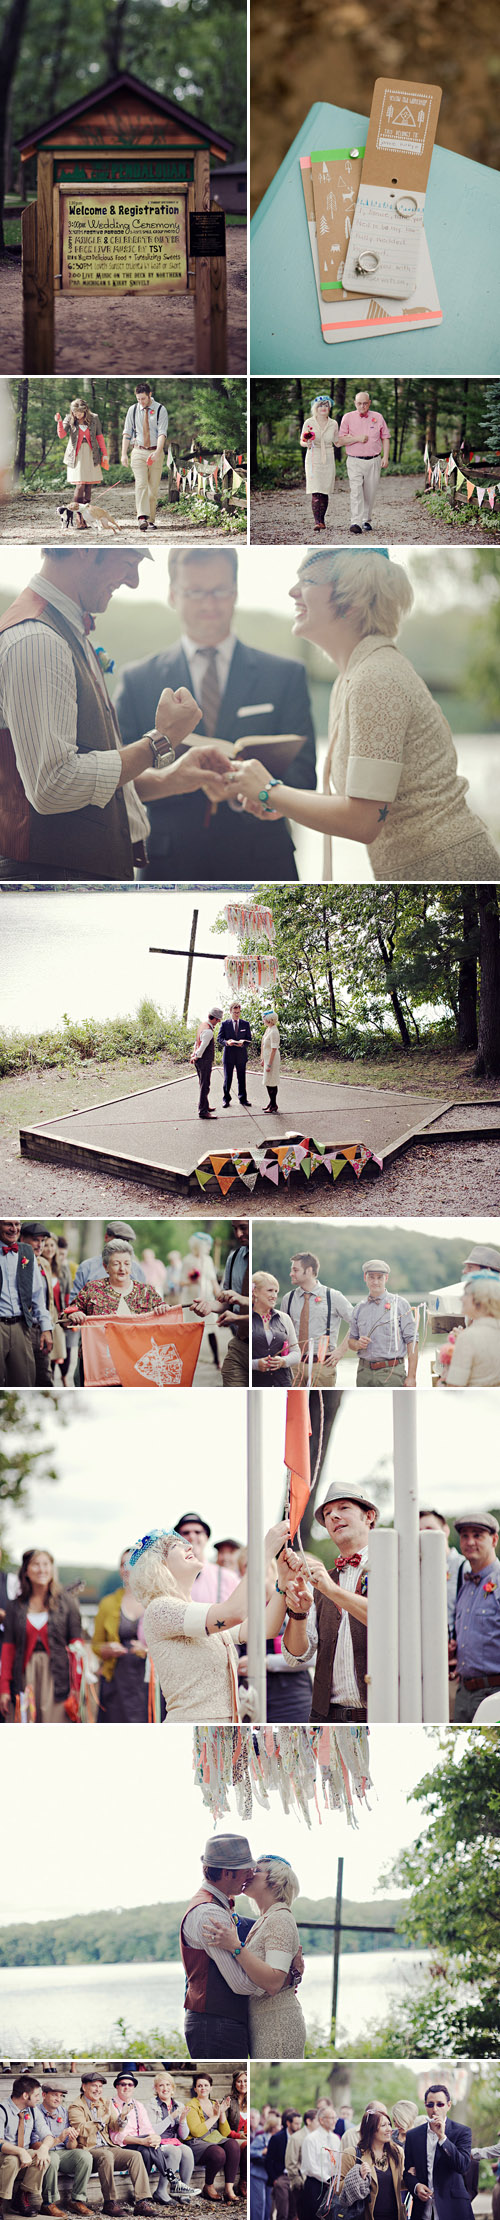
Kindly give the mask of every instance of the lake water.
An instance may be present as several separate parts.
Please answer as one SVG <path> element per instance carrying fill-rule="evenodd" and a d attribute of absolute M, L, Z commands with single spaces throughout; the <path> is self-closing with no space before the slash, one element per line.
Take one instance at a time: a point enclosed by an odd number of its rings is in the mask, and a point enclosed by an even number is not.
<path fill-rule="evenodd" d="M 174 2029 L 182 2031 L 184 1982 L 181 1964 L 144 1963 L 0 1969 L 0 2056 L 50 2055 L 51 2045 L 106 2054 L 119 2016 L 131 2032 L 161 2029 L 166 2039 Z M 344 2049 L 384 2017 L 391 1998 L 399 1998 L 417 1982 L 429 1954 L 388 1950 L 346 1955 L 341 1960 L 339 1995 L 339 2021 Z M 307 2025 L 317 2025 L 327 2037 L 331 1998 L 332 1958 L 318 1954 L 311 1959 L 300 1992 Z"/>
<path fill-rule="evenodd" d="M 133 1014 L 146 996 L 162 1009 L 182 1012 L 186 977 L 186 958 L 150 954 L 151 946 L 188 948 L 194 906 L 199 912 L 197 944 L 204 953 L 214 949 L 214 960 L 195 963 L 190 1011 L 193 1021 L 215 1002 L 225 1001 L 224 968 L 219 956 L 235 949 L 233 935 L 212 939 L 210 929 L 224 901 L 224 894 L 168 894 L 144 886 L 104 893 L 95 887 L 89 893 L 70 888 L 62 894 L 50 892 L 16 894 L 5 890 L 0 899 L 1 973 L 0 1000 L 0 1030 L 38 1031 L 61 1025 L 65 1012 L 72 1020 Z"/>

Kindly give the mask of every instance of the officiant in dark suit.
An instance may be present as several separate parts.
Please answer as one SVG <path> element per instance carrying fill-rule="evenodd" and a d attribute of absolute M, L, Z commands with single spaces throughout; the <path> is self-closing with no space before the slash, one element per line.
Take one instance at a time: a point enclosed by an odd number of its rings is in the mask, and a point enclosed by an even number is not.
<path fill-rule="evenodd" d="M 303 743 L 289 767 L 294 786 L 309 790 L 316 787 L 315 740 L 305 671 L 299 661 L 245 646 L 231 630 L 237 594 L 237 552 L 232 546 L 219 549 L 182 549 L 169 551 L 170 602 L 179 617 L 181 636 L 177 645 L 123 668 L 113 701 L 125 748 L 155 722 L 156 704 L 164 686 L 189 686 L 203 712 L 196 738 L 213 737 L 233 742 L 249 737 L 254 755 L 261 753 L 261 735 L 301 735 Z M 285 818 L 268 824 L 222 802 L 214 811 L 202 792 L 149 804 L 151 831 L 148 847 L 149 879 L 252 880 L 288 881 L 297 879 L 293 841 Z"/>
<path fill-rule="evenodd" d="M 409 2130 L 405 2140 L 404 2189 L 413 2192 L 412 2220 L 450 2220 L 473 2220 L 473 2212 L 467 2180 L 471 2163 L 471 2130 L 462 2123 L 453 2121 L 449 2116 L 450 2095 L 445 2085 L 430 2085 L 425 2092 L 426 2122 Z"/>
<path fill-rule="evenodd" d="M 252 1041 L 250 1023 L 241 1016 L 241 1004 L 236 1000 L 231 1004 L 229 1018 L 223 1020 L 218 1032 L 218 1046 L 223 1048 L 223 1106 L 229 1108 L 233 1075 L 236 1068 L 239 1101 L 244 1106 L 248 1106 L 246 1079 L 247 1058 Z"/>

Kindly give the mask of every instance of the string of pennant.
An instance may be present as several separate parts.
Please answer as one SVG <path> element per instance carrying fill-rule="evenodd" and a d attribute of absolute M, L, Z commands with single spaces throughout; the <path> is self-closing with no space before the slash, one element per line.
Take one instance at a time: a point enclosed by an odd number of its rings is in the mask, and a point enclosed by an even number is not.
<path fill-rule="evenodd" d="M 234 1793 L 239 1819 L 249 1822 L 255 1804 L 268 1812 L 273 1793 L 279 1796 L 284 1813 L 302 1817 L 310 1829 L 313 1813 L 321 1824 L 322 1810 L 342 1810 L 349 1824 L 356 1825 L 356 1802 L 365 1802 L 371 1785 L 368 1729 L 342 1723 L 337 1726 L 310 1726 L 252 1727 L 240 1724 L 231 1731 L 204 1724 L 194 1728 L 193 1745 L 194 1779 L 215 1823 L 230 1812 L 230 1790 Z"/>
<path fill-rule="evenodd" d="M 424 462 L 426 466 L 426 490 L 440 490 L 448 485 L 450 475 L 456 472 L 456 484 L 459 489 L 465 484 L 468 503 L 476 494 L 479 510 L 486 495 L 490 508 L 493 512 L 497 490 L 500 494 L 500 481 L 493 482 L 488 486 L 482 486 L 472 480 L 464 473 L 451 453 L 443 467 L 439 461 L 432 465 L 427 442 L 424 453 Z"/>
<path fill-rule="evenodd" d="M 227 955 L 224 960 L 224 967 L 226 979 L 231 986 L 240 989 L 245 986 L 249 992 L 268 992 L 278 979 L 278 967 L 276 959 L 269 955 L 260 955 L 253 951 L 246 955 Z"/>
<path fill-rule="evenodd" d="M 331 1178 L 333 1183 L 349 1168 L 358 1181 L 369 1162 L 381 1172 L 384 1161 L 362 1142 L 332 1147 L 309 1138 L 301 1138 L 288 1143 L 264 1145 L 244 1151 L 209 1152 L 196 1169 L 195 1176 L 202 1191 L 215 1182 L 224 1196 L 236 1180 L 252 1193 L 258 1181 L 266 1179 L 277 1188 L 280 1183 L 287 1182 L 292 1174 L 299 1172 L 308 1180 L 320 1172 Z"/>
<path fill-rule="evenodd" d="M 223 914 L 230 930 L 257 942 L 264 938 L 274 944 L 275 930 L 271 908 L 261 904 L 230 901 L 223 906 Z"/>
<path fill-rule="evenodd" d="M 237 491 L 242 486 L 245 500 L 247 499 L 247 482 L 245 477 L 229 462 L 224 450 L 216 464 L 212 464 L 206 459 L 196 460 L 193 441 L 191 450 L 192 460 L 187 468 L 183 467 L 182 461 L 176 459 L 171 445 L 169 444 L 166 457 L 167 469 L 175 482 L 177 490 L 185 494 L 201 493 L 205 496 L 207 485 L 212 494 L 218 490 L 219 478 L 223 489 L 225 479 L 228 474 L 232 475 L 232 492 Z"/>

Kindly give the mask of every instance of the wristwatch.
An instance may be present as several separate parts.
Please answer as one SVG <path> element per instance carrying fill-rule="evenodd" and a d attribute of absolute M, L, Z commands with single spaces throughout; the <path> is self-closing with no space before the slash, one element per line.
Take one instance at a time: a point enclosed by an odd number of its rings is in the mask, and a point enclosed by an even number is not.
<path fill-rule="evenodd" d="M 175 750 L 168 738 L 160 734 L 157 729 L 153 728 L 147 731 L 143 736 L 149 743 L 155 769 L 165 768 L 175 762 Z"/>

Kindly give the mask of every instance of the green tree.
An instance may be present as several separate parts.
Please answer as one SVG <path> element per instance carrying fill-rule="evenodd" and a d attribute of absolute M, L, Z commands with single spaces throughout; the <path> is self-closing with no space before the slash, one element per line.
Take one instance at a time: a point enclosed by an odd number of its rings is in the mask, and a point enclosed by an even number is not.
<path fill-rule="evenodd" d="M 68 1415 L 64 1394 L 48 1390 L 31 1390 L 27 1397 L 16 1389 L 5 1389 L 0 1400 L 0 1541 L 4 1527 L 4 1507 L 10 1505 L 23 1511 L 29 1504 L 29 1484 L 35 1478 L 55 1483 L 60 1477 L 53 1437 L 52 1416 L 57 1423 L 66 1423 Z"/>
<path fill-rule="evenodd" d="M 410 1892 L 399 1922 L 407 1942 L 430 1948 L 434 1954 L 428 1981 L 416 2000 L 404 2004 L 381 2035 L 389 2046 L 400 2043 L 416 2056 L 422 2046 L 428 2055 L 448 2047 L 449 2055 L 500 2056 L 497 1967 L 500 1935 L 500 1739 L 498 1728 L 439 1732 L 440 1763 L 417 1783 L 413 1795 L 427 1821 L 411 1847 L 398 1858 L 386 1879 Z"/>

